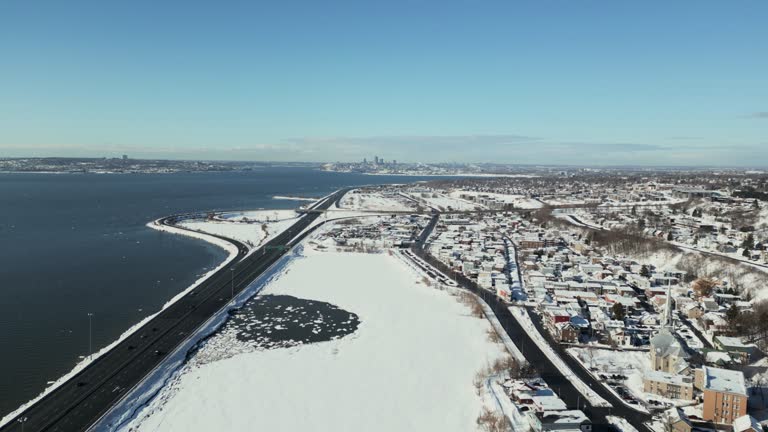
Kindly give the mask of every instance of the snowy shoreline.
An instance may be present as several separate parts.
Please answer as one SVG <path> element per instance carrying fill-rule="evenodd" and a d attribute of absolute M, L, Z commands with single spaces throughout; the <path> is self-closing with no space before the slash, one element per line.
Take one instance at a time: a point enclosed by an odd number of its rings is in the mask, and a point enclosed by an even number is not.
<path fill-rule="evenodd" d="M 302 197 L 294 196 L 283 196 L 277 195 L 272 197 L 273 200 L 284 200 L 297 201 L 301 201 L 312 202 L 317 201 L 317 198 Z"/>
<path fill-rule="evenodd" d="M 220 264 L 200 277 L 192 284 L 177 294 L 167 302 L 157 311 L 131 326 L 116 339 L 108 345 L 77 363 L 71 370 L 57 379 L 34 398 L 24 403 L 14 410 L 3 416 L 0 420 L 0 427 L 8 423 L 30 406 L 39 401 L 75 376 L 100 357 L 108 352 L 155 317 L 160 313 L 199 285 L 237 256 L 238 250 L 233 244 L 213 236 L 169 226 L 161 225 L 158 220 L 147 223 L 147 227 L 161 231 L 184 235 L 206 241 L 223 249 L 229 254 Z"/>
<path fill-rule="evenodd" d="M 501 177 L 508 178 L 535 178 L 539 176 L 520 174 L 502 174 L 480 173 L 443 174 L 421 174 L 399 173 L 363 173 L 364 175 L 377 176 L 390 176 L 413 177 L 465 177 L 488 178 L 497 178 Z"/>
<path fill-rule="evenodd" d="M 216 333 L 221 326 L 225 324 L 230 317 L 229 310 L 237 309 L 256 295 L 272 280 L 280 277 L 290 263 L 296 256 L 295 251 L 301 252 L 301 248 L 297 247 L 274 263 L 242 291 L 229 303 L 210 318 L 167 356 L 164 360 L 91 426 L 88 430 L 120 430 L 126 424 L 130 422 L 144 409 L 148 406 L 165 386 L 186 363 L 190 354 L 196 351 L 208 338 Z"/>

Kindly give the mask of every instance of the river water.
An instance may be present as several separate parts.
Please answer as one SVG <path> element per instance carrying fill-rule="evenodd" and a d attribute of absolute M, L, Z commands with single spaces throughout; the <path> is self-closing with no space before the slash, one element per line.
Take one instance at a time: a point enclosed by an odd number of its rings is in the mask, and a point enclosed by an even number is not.
<path fill-rule="evenodd" d="M 89 322 L 88 313 L 92 313 L 92 345 L 94 351 L 112 342 L 135 323 L 158 310 L 166 301 L 226 258 L 224 251 L 203 241 L 156 231 L 145 226 L 147 222 L 172 213 L 206 210 L 239 210 L 263 208 L 295 208 L 300 202 L 276 200 L 272 196 L 297 196 L 320 197 L 341 187 L 377 183 L 402 183 L 429 179 L 416 177 L 374 176 L 346 173 L 328 173 L 309 168 L 267 167 L 250 172 L 106 175 L 86 174 L 0 174 L 0 417 L 37 395 L 47 384 L 70 370 L 89 350 Z"/>

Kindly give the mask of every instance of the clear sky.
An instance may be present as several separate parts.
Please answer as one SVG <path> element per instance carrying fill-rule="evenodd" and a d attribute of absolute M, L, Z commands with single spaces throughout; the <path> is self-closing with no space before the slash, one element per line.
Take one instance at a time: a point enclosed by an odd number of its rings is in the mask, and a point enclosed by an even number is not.
<path fill-rule="evenodd" d="M 628 1 L 550 0 L 512 1 L 289 1 L 70 1 L 1 0 L 0 5 L 0 156 L 117 156 L 238 160 L 345 161 L 377 156 L 405 161 L 444 161 L 532 163 L 768 166 L 768 0 Z"/>

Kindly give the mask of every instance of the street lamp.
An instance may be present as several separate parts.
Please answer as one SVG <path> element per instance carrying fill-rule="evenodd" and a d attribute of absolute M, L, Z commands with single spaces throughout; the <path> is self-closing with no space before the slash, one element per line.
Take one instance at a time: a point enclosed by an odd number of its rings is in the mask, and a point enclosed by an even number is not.
<path fill-rule="evenodd" d="M 92 318 L 94 314 L 88 311 L 87 316 L 88 314 L 89 324 L 89 361 L 92 357 L 92 351 L 93 353 L 92 346 Z"/>
<path fill-rule="evenodd" d="M 17 419 L 17 422 L 21 424 L 21 428 L 22 432 L 24 431 L 24 426 L 27 421 L 28 421 L 28 417 L 22 417 Z"/>
<path fill-rule="evenodd" d="M 234 284 L 233 280 L 234 274 L 234 267 L 232 267 L 230 268 L 231 280 L 231 297 L 233 300 L 234 296 Z"/>

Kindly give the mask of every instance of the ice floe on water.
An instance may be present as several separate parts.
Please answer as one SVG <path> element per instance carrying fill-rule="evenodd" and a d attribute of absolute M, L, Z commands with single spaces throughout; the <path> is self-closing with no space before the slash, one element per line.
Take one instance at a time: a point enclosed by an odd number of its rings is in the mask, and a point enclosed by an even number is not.
<path fill-rule="evenodd" d="M 208 340 L 194 358 L 195 364 L 200 365 L 228 358 L 238 354 L 263 350 L 292 347 L 304 344 L 336 340 L 352 333 L 358 328 L 360 321 L 357 315 L 326 302 L 302 299 L 288 295 L 265 295 L 256 297 L 234 312 L 228 321 L 219 331 L 216 337 Z"/>

